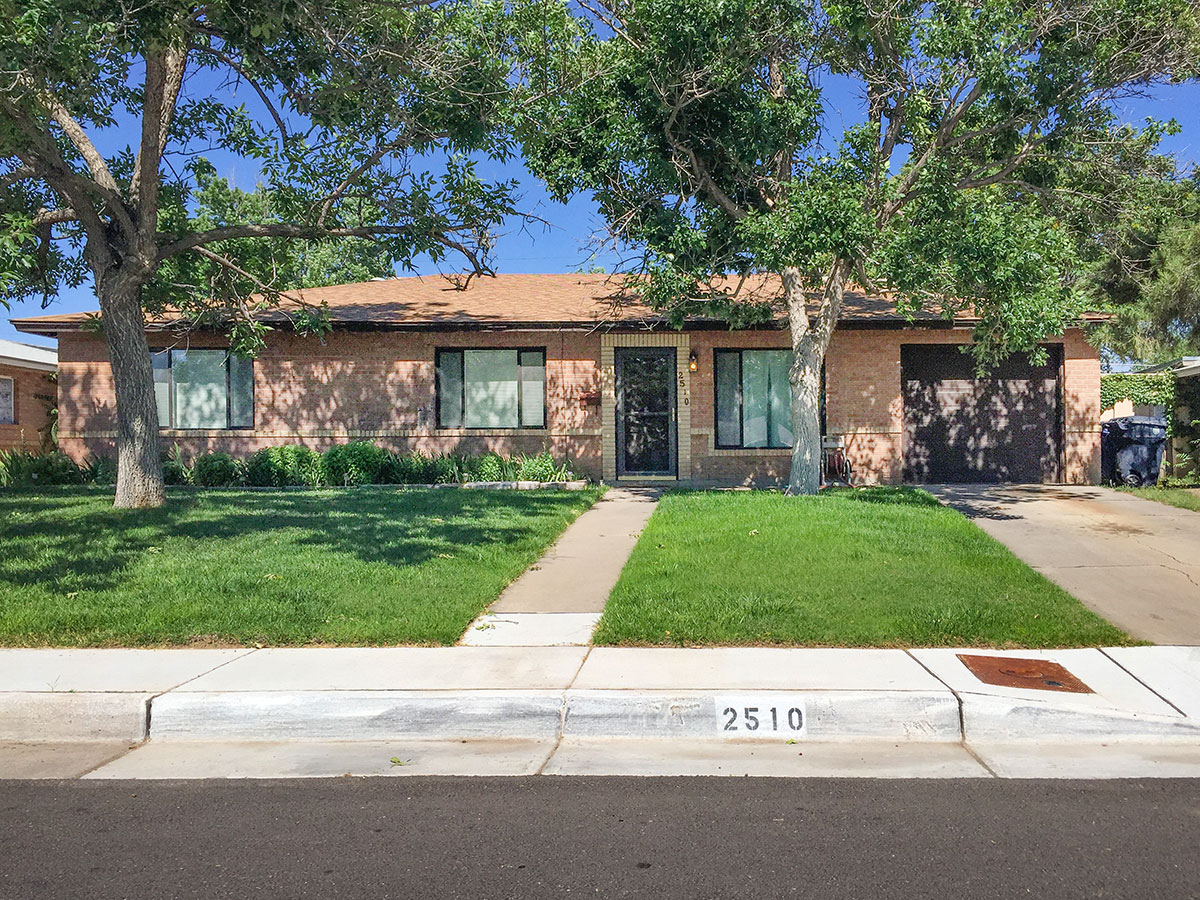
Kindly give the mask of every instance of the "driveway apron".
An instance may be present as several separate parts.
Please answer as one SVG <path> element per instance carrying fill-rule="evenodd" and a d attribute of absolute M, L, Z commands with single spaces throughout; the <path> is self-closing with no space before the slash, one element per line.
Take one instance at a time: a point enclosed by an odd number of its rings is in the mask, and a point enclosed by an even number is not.
<path fill-rule="evenodd" d="M 1134 637 L 1163 644 L 1200 645 L 1200 514 L 1102 487 L 1054 485 L 930 485 L 925 487 L 942 501 L 964 513 L 983 530 L 1007 546 L 1015 555 L 1078 598 L 1081 602 Z"/>

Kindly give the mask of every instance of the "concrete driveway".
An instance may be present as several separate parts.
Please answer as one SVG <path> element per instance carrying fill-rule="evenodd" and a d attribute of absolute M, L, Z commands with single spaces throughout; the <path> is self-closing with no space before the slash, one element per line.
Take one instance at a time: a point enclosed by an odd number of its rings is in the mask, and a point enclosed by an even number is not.
<path fill-rule="evenodd" d="M 1054 581 L 1100 615 L 1137 638 L 1164 644 L 1200 645 L 1200 514 L 1100 487 L 1053 485 L 930 485 L 925 488 L 946 503 L 961 511 L 1032 567 Z"/>

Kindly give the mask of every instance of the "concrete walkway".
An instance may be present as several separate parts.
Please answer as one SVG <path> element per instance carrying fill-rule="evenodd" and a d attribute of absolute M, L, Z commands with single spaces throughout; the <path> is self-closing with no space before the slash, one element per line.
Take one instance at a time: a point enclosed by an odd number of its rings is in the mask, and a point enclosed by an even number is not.
<path fill-rule="evenodd" d="M 1164 644 L 1200 645 L 1200 514 L 1101 487 L 1049 485 L 931 485 L 926 488 L 941 500 L 964 513 L 1033 568 L 1050 578 L 1100 615 L 1137 638 Z"/>
<path fill-rule="evenodd" d="M 659 499 L 660 491 L 644 488 L 612 488 L 589 510 L 583 513 L 534 565 L 509 586 L 487 612 L 469 626 L 460 643 L 467 646 L 519 646 L 586 645 L 625 564 Z"/>

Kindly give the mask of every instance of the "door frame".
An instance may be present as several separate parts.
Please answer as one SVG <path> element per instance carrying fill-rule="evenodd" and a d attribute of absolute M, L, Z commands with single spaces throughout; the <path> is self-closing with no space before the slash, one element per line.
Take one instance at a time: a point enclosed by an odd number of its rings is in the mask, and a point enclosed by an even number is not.
<path fill-rule="evenodd" d="M 676 372 L 678 365 L 677 348 L 672 346 L 626 346 L 614 348 L 616 472 L 618 478 L 659 477 L 678 478 L 678 437 L 679 427 L 677 409 L 677 381 Z M 631 471 L 626 468 L 625 425 L 623 378 L 624 360 L 631 357 L 656 357 L 668 360 L 667 393 L 668 425 L 668 466 L 665 470 L 643 471 Z"/>

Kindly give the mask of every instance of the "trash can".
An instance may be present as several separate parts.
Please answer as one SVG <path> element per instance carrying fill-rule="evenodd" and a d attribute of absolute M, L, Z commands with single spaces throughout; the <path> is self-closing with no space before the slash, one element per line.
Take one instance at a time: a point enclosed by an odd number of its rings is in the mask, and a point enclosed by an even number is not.
<path fill-rule="evenodd" d="M 1130 416 L 1110 420 L 1102 424 L 1102 475 L 1105 482 L 1130 486 L 1152 485 L 1157 482 L 1166 440 L 1167 422 L 1165 418 L 1141 416 Z"/>

